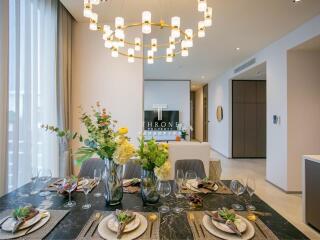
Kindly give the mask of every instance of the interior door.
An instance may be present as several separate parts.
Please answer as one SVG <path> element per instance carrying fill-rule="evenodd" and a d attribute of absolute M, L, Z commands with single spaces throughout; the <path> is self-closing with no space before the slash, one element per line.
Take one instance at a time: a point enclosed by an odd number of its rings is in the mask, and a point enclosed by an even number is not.
<path fill-rule="evenodd" d="M 232 156 L 235 158 L 266 158 L 266 86 L 265 81 L 245 80 L 233 80 L 232 85 Z"/>
<path fill-rule="evenodd" d="M 204 142 L 208 142 L 208 85 L 205 85 L 203 88 L 203 140 Z"/>

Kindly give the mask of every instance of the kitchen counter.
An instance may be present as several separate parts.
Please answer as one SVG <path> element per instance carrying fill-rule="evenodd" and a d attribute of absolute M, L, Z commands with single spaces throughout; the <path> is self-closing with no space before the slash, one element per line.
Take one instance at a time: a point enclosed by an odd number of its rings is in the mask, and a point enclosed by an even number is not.
<path fill-rule="evenodd" d="M 305 223 L 320 231 L 320 214 L 319 216 L 320 208 L 320 155 L 304 155 L 302 161 L 302 180 L 303 214 L 303 218 Z"/>

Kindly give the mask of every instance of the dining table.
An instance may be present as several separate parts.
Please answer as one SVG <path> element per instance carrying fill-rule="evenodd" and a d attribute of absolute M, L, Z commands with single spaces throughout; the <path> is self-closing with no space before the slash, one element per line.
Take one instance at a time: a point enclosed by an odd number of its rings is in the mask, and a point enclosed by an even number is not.
<path fill-rule="evenodd" d="M 124 193 L 121 204 L 116 206 L 108 206 L 103 196 L 95 198 L 94 193 L 104 191 L 104 182 L 99 182 L 101 183 L 88 194 L 88 200 L 91 204 L 91 208 L 85 210 L 81 208 L 85 201 L 85 195 L 81 192 L 72 192 L 72 199 L 77 202 L 75 207 L 65 209 L 64 204 L 69 199 L 54 192 L 52 192 L 50 196 L 44 197 L 38 195 L 27 195 L 32 188 L 32 184 L 29 183 L 5 195 L 0 198 L 0 212 L 10 209 L 14 209 L 27 204 L 31 204 L 36 207 L 46 208 L 50 210 L 70 210 L 60 221 L 43 239 L 76 239 L 84 226 L 96 211 L 114 211 L 117 209 L 124 209 L 139 212 L 157 212 L 164 200 L 171 209 L 178 206 L 184 209 L 184 211 L 177 213 L 170 211 L 166 213 L 160 213 L 160 217 L 159 238 L 163 240 L 170 239 L 195 239 L 188 221 L 187 211 L 193 211 L 216 210 L 223 207 L 231 208 L 231 205 L 236 202 L 244 202 L 249 201 L 249 196 L 244 194 L 238 198 L 233 194 L 218 194 L 214 193 L 206 194 L 199 194 L 203 199 L 203 203 L 202 207 L 192 208 L 186 198 L 176 198 L 174 192 L 164 199 L 153 205 L 144 205 L 140 193 Z M 256 206 L 257 211 L 265 213 L 269 213 L 265 216 L 259 216 L 259 218 L 273 233 L 279 239 L 308 239 L 305 235 L 265 202 L 256 195 L 252 196 L 252 204 Z M 231 181 L 224 180 L 223 182 L 227 187 Z"/>

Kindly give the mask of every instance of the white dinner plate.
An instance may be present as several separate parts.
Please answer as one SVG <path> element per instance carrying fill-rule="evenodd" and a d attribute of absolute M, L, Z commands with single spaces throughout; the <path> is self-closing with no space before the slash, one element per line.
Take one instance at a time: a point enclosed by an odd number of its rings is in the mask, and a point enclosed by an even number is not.
<path fill-rule="evenodd" d="M 139 227 L 140 222 L 140 218 L 136 216 L 135 219 L 125 226 L 124 233 L 130 232 L 134 230 Z M 107 224 L 109 229 L 114 232 L 118 232 L 117 231 L 119 224 L 115 216 L 113 216 L 113 217 L 109 219 L 108 224 Z"/>
<path fill-rule="evenodd" d="M 39 229 L 43 226 L 49 221 L 50 217 L 50 212 L 46 210 L 37 209 L 39 210 L 39 214 L 41 219 L 36 223 L 32 226 L 31 225 L 32 229 L 29 231 L 28 235 L 29 234 Z M 12 235 L 11 231 L 8 232 L 4 231 L 0 231 L 0 240 L 7 239 L 11 239 L 21 237 L 25 235 L 26 231 L 28 231 L 29 228 L 25 228 L 27 229 L 20 230 L 13 234 Z M 47 215 L 43 218 L 41 218 L 41 213 L 45 213 Z M 9 222 L 9 219 L 8 220 Z M 3 228 L 3 225 L 2 226 Z"/>
<path fill-rule="evenodd" d="M 253 225 L 246 219 L 241 216 L 238 216 L 246 223 L 247 227 L 246 231 L 242 233 L 242 237 L 240 237 L 233 233 L 229 233 L 222 231 L 213 225 L 211 218 L 209 216 L 205 215 L 203 218 L 202 223 L 203 221 L 203 226 L 213 235 L 219 238 L 227 240 L 249 240 L 253 238 L 255 233 L 255 230 Z"/>
<path fill-rule="evenodd" d="M 144 216 L 140 214 L 135 212 L 134 214 L 136 214 L 136 218 L 139 218 L 140 222 L 140 225 L 134 230 L 130 232 L 124 233 L 121 238 L 121 240 L 132 240 L 137 238 L 143 234 L 146 230 L 148 226 L 148 224 L 147 220 Z M 101 237 L 107 240 L 117 240 L 116 233 L 112 231 L 108 228 L 108 221 L 114 216 L 111 214 L 107 216 L 100 222 L 100 223 L 98 227 L 98 232 Z"/>
<path fill-rule="evenodd" d="M 247 225 L 246 223 L 241 216 L 237 215 L 236 216 L 236 220 L 235 225 L 236 225 L 238 230 L 242 233 L 246 231 L 247 227 Z M 212 219 L 212 224 L 213 222 L 214 226 L 223 231 L 229 233 L 234 233 L 226 224 L 218 222 Z M 213 213 L 215 213 L 214 211 Z"/>
<path fill-rule="evenodd" d="M 41 219 L 41 213 L 38 209 L 39 213 L 32 218 L 26 221 L 22 224 L 20 226 L 18 230 L 22 230 L 28 228 L 33 225 L 40 221 Z M 13 217 L 10 217 L 2 224 L 1 228 L 3 231 L 12 232 L 13 229 L 16 222 L 17 222 Z"/>

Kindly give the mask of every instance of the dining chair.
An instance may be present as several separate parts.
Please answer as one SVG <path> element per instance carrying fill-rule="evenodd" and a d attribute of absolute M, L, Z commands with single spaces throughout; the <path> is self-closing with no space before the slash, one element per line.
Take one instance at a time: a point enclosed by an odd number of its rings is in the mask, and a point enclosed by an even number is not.
<path fill-rule="evenodd" d="M 206 176 L 206 175 L 203 162 L 201 160 L 197 159 L 186 159 L 182 160 L 176 160 L 175 165 L 175 178 L 176 176 L 177 169 L 182 169 L 184 173 L 189 170 L 193 170 L 197 175 L 197 177 L 201 178 L 205 178 Z"/>
<path fill-rule="evenodd" d="M 102 171 L 104 171 L 105 165 L 104 161 L 98 158 L 92 158 L 87 160 L 82 163 L 80 171 L 78 175 L 78 177 L 83 177 L 87 176 L 93 179 L 94 177 L 94 171 L 95 169 L 99 169 Z"/>
<path fill-rule="evenodd" d="M 141 178 L 141 166 L 140 166 L 136 164 L 131 160 L 130 161 L 129 160 L 125 166 L 124 175 L 123 179 L 124 177 L 124 179 Z"/>

